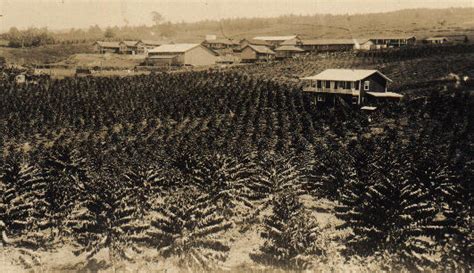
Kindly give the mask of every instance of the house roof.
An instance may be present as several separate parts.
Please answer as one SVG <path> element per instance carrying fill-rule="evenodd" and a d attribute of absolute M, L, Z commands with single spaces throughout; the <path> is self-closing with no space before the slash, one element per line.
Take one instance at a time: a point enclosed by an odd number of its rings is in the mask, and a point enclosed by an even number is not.
<path fill-rule="evenodd" d="M 135 46 L 140 42 L 138 41 L 123 41 L 119 43 L 124 44 L 127 46 L 131 46 L 129 47 Z"/>
<path fill-rule="evenodd" d="M 172 59 L 176 57 L 176 55 L 151 55 L 153 56 L 149 56 L 146 58 L 151 59 Z"/>
<path fill-rule="evenodd" d="M 290 39 L 285 41 L 280 44 L 281 45 L 294 45 L 299 44 L 297 43 L 301 40 L 300 39 L 296 37 L 297 38 Z"/>
<path fill-rule="evenodd" d="M 389 81 L 392 81 L 383 74 L 377 70 L 373 70 L 351 69 L 328 69 L 316 75 L 308 77 L 302 78 L 304 80 L 323 80 L 346 81 L 355 81 L 364 79 L 376 73 L 380 75 Z"/>
<path fill-rule="evenodd" d="M 188 51 L 196 47 L 201 46 L 198 44 L 189 44 L 184 43 L 180 44 L 164 44 L 148 51 L 150 53 L 183 53 Z"/>
<path fill-rule="evenodd" d="M 448 38 L 446 37 L 431 37 L 424 39 L 428 41 L 435 40 L 448 40 Z"/>
<path fill-rule="evenodd" d="M 300 52 L 304 52 L 304 50 L 298 47 L 289 45 L 285 45 L 287 46 L 281 46 L 275 49 L 275 51 L 285 51 Z"/>
<path fill-rule="evenodd" d="M 389 98 L 401 98 L 404 96 L 400 94 L 399 93 L 391 92 L 366 92 L 366 94 L 376 97 Z"/>
<path fill-rule="evenodd" d="M 306 40 L 301 40 L 302 45 L 353 45 L 357 42 L 355 40 L 351 39 L 304 39 Z"/>
<path fill-rule="evenodd" d="M 297 36 L 296 35 L 292 35 L 290 36 L 259 36 L 252 38 L 255 40 L 272 41 L 284 41 L 297 38 Z"/>
<path fill-rule="evenodd" d="M 265 46 L 255 45 L 248 45 L 244 48 L 249 47 L 258 53 L 267 54 L 276 54 L 271 49 Z"/>
<path fill-rule="evenodd" d="M 391 40 L 404 39 L 408 39 L 415 38 L 416 40 L 416 37 L 412 35 L 411 36 L 403 35 L 398 35 L 400 36 L 395 35 L 393 36 L 382 36 L 374 37 L 370 37 L 371 40 L 379 39 L 386 40 Z"/>
<path fill-rule="evenodd" d="M 120 48 L 120 43 L 118 42 L 112 42 L 100 41 L 96 41 L 97 44 L 102 47 L 116 48 Z"/>

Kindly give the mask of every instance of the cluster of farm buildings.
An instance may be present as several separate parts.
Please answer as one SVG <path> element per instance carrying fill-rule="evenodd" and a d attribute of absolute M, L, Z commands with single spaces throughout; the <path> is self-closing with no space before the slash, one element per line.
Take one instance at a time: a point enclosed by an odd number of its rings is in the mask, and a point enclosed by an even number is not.
<path fill-rule="evenodd" d="M 303 39 L 296 35 L 286 36 L 262 36 L 236 41 L 229 39 L 217 39 L 214 35 L 210 35 L 201 43 L 177 43 L 150 41 L 95 42 L 96 51 L 100 53 L 139 54 L 145 55 L 145 65 L 152 66 L 200 66 L 213 65 L 217 63 L 236 62 L 234 57 L 238 56 L 239 62 L 249 63 L 256 62 L 263 62 L 278 59 L 293 58 L 313 52 L 328 52 L 362 50 L 378 50 L 386 48 L 397 48 L 414 46 L 418 43 L 415 36 L 385 37 L 380 37 L 364 39 Z M 318 104 L 335 104 L 339 102 L 346 103 L 350 105 L 359 105 L 365 110 L 374 110 L 373 104 L 381 102 L 400 101 L 403 95 L 388 91 L 388 85 L 391 81 L 388 77 L 376 70 L 328 69 L 314 76 L 301 78 L 305 85 L 303 91 L 314 94 Z M 451 44 L 468 42 L 467 37 L 463 35 L 432 37 L 422 40 L 422 44 Z"/>
<path fill-rule="evenodd" d="M 411 46 L 415 46 L 418 42 L 415 36 L 398 36 L 357 39 L 302 39 L 298 35 L 280 36 L 261 36 L 238 41 L 226 38 L 218 38 L 214 35 L 208 35 L 202 43 L 175 43 L 167 41 L 154 41 L 148 40 L 115 42 L 105 41 L 98 41 L 93 44 L 97 53 L 109 53 L 146 55 L 146 65 L 190 65 L 194 66 L 207 65 L 218 63 L 230 63 L 241 62 L 246 63 L 268 61 L 277 59 L 292 58 L 313 52 L 327 52 L 359 50 L 363 51 L 376 50 L 387 48 L 397 48 Z M 430 37 L 421 41 L 422 44 L 443 44 L 464 43 L 469 42 L 466 35 L 452 35 L 448 36 Z"/>

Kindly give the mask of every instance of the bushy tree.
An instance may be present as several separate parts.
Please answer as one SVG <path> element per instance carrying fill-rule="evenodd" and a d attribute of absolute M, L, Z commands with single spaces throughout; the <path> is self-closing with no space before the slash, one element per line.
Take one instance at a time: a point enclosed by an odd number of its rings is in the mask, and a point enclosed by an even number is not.
<path fill-rule="evenodd" d="M 318 243 L 318 237 L 320 234 L 320 228 L 309 215 L 305 212 L 301 203 L 298 199 L 298 196 L 290 191 L 286 190 L 272 197 L 272 215 L 264 221 L 263 231 L 261 235 L 265 240 L 264 244 L 260 247 L 258 253 L 251 253 L 251 258 L 256 262 L 275 267 L 280 267 L 286 269 L 305 269 L 311 267 L 323 254 L 325 250 Z"/>
<path fill-rule="evenodd" d="M 232 224 L 225 220 L 212 200 L 212 197 L 193 188 L 185 188 L 179 192 L 165 199 L 163 203 L 158 205 L 154 208 L 154 212 L 150 216 L 151 221 L 150 228 L 146 233 L 144 242 L 150 247 L 156 248 L 164 258 L 177 258 L 180 267 L 191 269 L 198 268 L 210 269 L 217 266 L 226 259 L 229 248 L 223 241 L 219 239 L 219 235 L 223 232 L 231 228 Z"/>
<path fill-rule="evenodd" d="M 146 228 L 146 224 L 139 220 L 142 215 L 138 213 L 139 209 L 134 202 L 134 189 L 129 187 L 118 179 L 109 179 L 111 178 L 97 181 L 86 189 L 87 195 L 80 200 L 68 221 L 68 225 L 74 237 L 74 241 L 77 247 L 75 253 L 76 255 L 85 254 L 87 259 L 94 257 L 97 253 L 103 249 L 108 249 L 110 260 L 112 264 L 121 259 L 131 259 L 132 251 L 140 251 L 134 247 L 134 240 L 139 238 L 135 234 L 139 234 Z"/>

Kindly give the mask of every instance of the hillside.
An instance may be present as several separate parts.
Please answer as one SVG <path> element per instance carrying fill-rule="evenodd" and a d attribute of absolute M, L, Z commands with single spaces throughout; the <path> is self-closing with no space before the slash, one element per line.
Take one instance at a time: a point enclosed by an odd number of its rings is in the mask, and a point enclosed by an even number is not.
<path fill-rule="evenodd" d="M 203 40 L 206 34 L 215 34 L 237 39 L 253 37 L 259 35 L 278 35 L 297 34 L 309 37 L 324 37 L 339 38 L 364 37 L 375 35 L 415 35 L 420 38 L 424 38 L 433 35 L 452 33 L 463 33 L 474 37 L 474 21 L 471 16 L 474 12 L 474 8 L 452 8 L 450 9 L 413 9 L 382 13 L 346 15 L 333 15 L 319 14 L 308 16 L 289 15 L 272 18 L 247 18 L 225 19 L 218 21 L 211 20 L 192 23 L 164 23 L 158 26 L 122 27 L 116 27 L 112 29 L 118 39 L 160 39 L 160 35 L 176 41 L 198 42 Z M 92 40 L 102 38 L 103 32 L 97 29 L 94 31 L 78 30 L 68 33 L 56 33 L 56 38 L 60 40 L 88 39 Z"/>

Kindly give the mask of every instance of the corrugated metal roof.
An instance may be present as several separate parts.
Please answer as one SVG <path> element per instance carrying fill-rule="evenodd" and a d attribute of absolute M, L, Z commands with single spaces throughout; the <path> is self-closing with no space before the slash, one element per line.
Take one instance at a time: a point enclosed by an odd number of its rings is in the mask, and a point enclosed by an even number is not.
<path fill-rule="evenodd" d="M 125 46 L 129 46 L 131 47 L 135 46 L 140 42 L 138 41 L 123 41 L 120 43 L 127 45 Z"/>
<path fill-rule="evenodd" d="M 188 44 L 182 43 L 184 44 L 165 44 L 148 51 L 150 53 L 183 53 L 201 45 L 197 44 Z"/>
<path fill-rule="evenodd" d="M 252 48 L 255 51 L 259 53 L 266 54 L 275 54 L 275 52 L 274 52 L 269 48 L 265 46 L 253 45 L 249 45 L 245 46 L 248 47 Z"/>
<path fill-rule="evenodd" d="M 383 74 L 377 70 L 347 69 L 328 69 L 316 75 L 308 77 L 302 78 L 304 80 L 323 80 L 346 81 L 354 81 L 361 80 L 375 73 L 377 73 L 389 81 L 392 81 Z"/>
<path fill-rule="evenodd" d="M 400 94 L 399 93 L 391 92 L 366 92 L 367 94 L 375 97 L 390 98 L 401 98 L 404 96 Z"/>
<path fill-rule="evenodd" d="M 411 39 L 413 38 L 417 39 L 416 38 L 415 36 L 395 35 L 393 36 L 385 36 L 371 37 L 367 39 L 373 40 L 377 39 L 388 40 L 407 39 Z"/>
<path fill-rule="evenodd" d="M 298 36 L 294 35 L 290 35 L 292 36 L 259 36 L 252 38 L 255 40 L 272 41 L 284 41 L 292 39 L 294 39 Z"/>
<path fill-rule="evenodd" d="M 355 40 L 351 39 L 304 39 L 306 40 L 301 40 L 301 43 L 304 45 L 353 45 L 357 42 Z"/>
<path fill-rule="evenodd" d="M 149 56 L 146 58 L 151 59 L 172 59 L 176 57 L 176 55 L 152 55 L 154 56 Z"/>
<path fill-rule="evenodd" d="M 287 46 L 281 46 L 275 49 L 275 51 L 285 51 L 300 52 L 304 52 L 304 50 L 298 47 L 289 45 L 285 45 Z"/>

